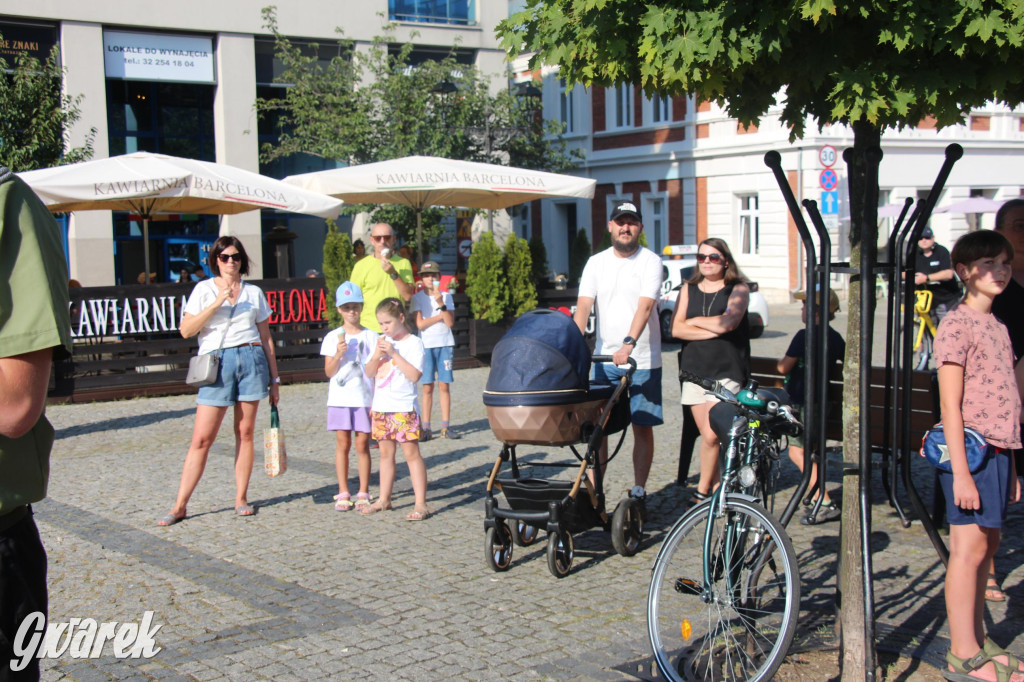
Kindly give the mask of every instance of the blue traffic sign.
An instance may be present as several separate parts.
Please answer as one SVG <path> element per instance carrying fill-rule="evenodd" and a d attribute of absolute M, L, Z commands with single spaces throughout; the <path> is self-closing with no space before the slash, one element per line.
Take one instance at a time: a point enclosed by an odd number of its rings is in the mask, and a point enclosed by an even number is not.
<path fill-rule="evenodd" d="M 819 183 L 822 189 L 827 191 L 831 191 L 836 189 L 838 185 L 838 175 L 833 169 L 826 169 L 821 172 L 819 179 Z"/>
<path fill-rule="evenodd" d="M 838 191 L 832 190 L 834 191 L 821 191 L 820 213 L 823 215 L 839 214 L 839 206 Z"/>

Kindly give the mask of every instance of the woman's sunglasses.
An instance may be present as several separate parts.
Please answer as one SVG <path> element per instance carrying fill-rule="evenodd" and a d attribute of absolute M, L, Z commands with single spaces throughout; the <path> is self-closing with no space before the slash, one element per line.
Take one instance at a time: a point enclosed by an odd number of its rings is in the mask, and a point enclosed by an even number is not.
<path fill-rule="evenodd" d="M 710 261 L 712 263 L 719 263 L 724 260 L 723 256 L 717 253 L 712 253 L 708 254 L 696 253 L 696 259 L 698 263 L 702 263 L 706 261 Z"/>
<path fill-rule="evenodd" d="M 242 262 L 242 256 L 240 253 L 226 254 L 222 253 L 217 256 L 219 261 L 222 263 L 226 263 L 232 260 L 236 262 Z"/>

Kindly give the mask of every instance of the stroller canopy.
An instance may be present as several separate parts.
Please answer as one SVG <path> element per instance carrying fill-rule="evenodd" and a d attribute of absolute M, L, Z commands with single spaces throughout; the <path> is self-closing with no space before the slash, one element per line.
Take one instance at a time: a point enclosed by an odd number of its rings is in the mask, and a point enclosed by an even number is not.
<path fill-rule="evenodd" d="M 591 351 L 572 318 L 559 311 L 544 309 L 538 309 L 521 315 L 493 349 L 486 391 L 500 393 L 588 389 Z"/>

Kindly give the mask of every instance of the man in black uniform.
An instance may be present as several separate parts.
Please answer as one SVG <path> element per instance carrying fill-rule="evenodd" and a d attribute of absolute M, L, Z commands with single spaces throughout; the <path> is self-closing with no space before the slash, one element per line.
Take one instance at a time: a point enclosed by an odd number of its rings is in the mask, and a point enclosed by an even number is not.
<path fill-rule="evenodd" d="M 955 279 L 949 251 L 943 246 L 936 244 L 931 227 L 925 227 L 918 242 L 915 260 L 915 289 L 932 291 L 931 311 L 937 325 L 961 295 L 959 287 Z"/>

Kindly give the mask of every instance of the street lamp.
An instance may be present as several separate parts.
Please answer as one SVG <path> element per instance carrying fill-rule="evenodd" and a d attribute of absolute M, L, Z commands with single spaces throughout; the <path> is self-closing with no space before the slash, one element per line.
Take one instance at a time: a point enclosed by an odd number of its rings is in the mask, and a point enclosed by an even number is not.
<path fill-rule="evenodd" d="M 469 134 L 475 145 L 481 145 L 485 160 L 490 164 L 493 160 L 493 153 L 505 145 L 515 136 L 524 132 L 524 128 L 519 126 L 492 126 L 492 99 L 488 95 L 484 107 L 484 126 L 466 126 L 462 129 Z M 515 84 L 515 94 L 522 98 L 539 99 L 542 95 L 541 90 L 529 82 Z M 442 80 L 431 89 L 432 93 L 446 96 L 458 91 L 458 86 L 450 81 Z M 488 210 L 488 231 L 493 232 L 493 211 Z M 506 165 L 509 159 L 504 158 Z"/>

